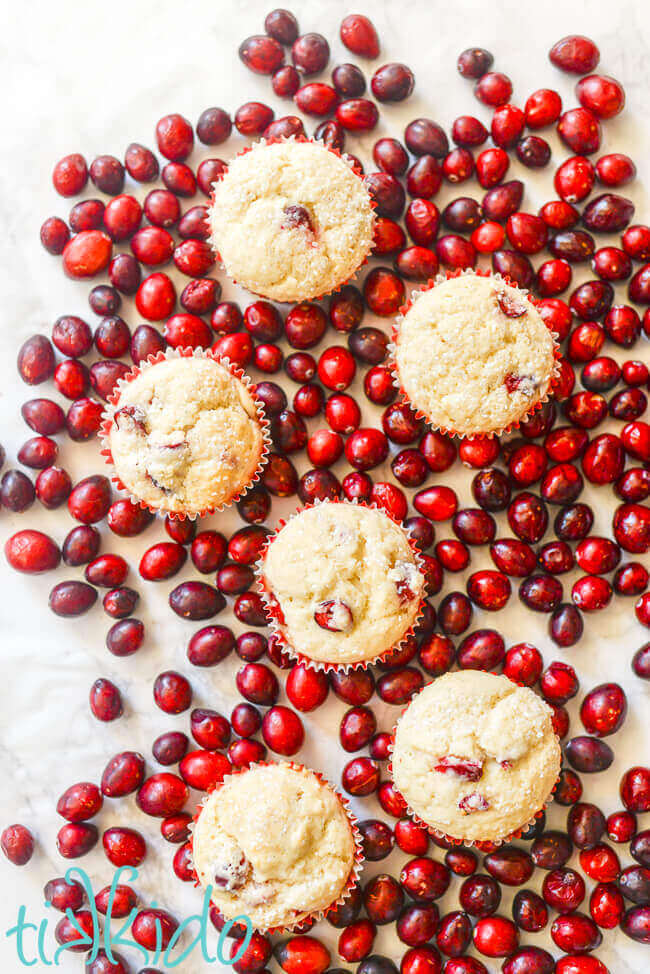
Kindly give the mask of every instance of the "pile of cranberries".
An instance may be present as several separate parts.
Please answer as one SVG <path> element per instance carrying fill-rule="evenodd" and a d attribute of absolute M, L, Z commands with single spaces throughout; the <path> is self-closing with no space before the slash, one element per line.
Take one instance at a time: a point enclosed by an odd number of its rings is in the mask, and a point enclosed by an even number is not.
<path fill-rule="evenodd" d="M 553 66 L 576 76 L 576 106 L 565 106 L 555 90 L 543 87 L 516 105 L 511 81 L 480 47 L 463 51 L 456 64 L 480 103 L 493 111 L 489 126 L 470 114 L 456 118 L 449 134 L 428 117 L 411 120 L 401 138 L 383 135 L 372 146 L 373 172 L 347 151 L 349 138 L 374 131 L 384 105 L 408 99 L 416 80 L 406 64 L 330 64 L 330 44 L 320 33 L 301 33 L 294 14 L 278 8 L 266 17 L 263 33 L 243 40 L 238 57 L 299 111 L 278 118 L 268 105 L 252 100 L 231 114 L 215 106 L 202 112 L 195 126 L 178 113 L 159 119 L 155 132 L 158 155 L 140 143 L 130 144 L 124 157 L 68 155 L 53 168 L 53 188 L 66 199 L 91 189 L 67 214 L 44 221 L 40 240 L 73 279 L 94 279 L 87 299 L 98 324 L 67 314 L 24 343 L 18 354 L 18 372 L 29 387 L 52 382 L 59 397 L 32 397 L 20 411 L 32 434 L 0 482 L 0 505 L 16 515 L 38 504 L 67 510 L 74 523 L 62 541 L 27 527 L 6 540 L 5 558 L 20 573 L 66 571 L 50 592 L 50 608 L 61 617 L 80 616 L 100 601 L 109 619 L 106 650 L 119 658 L 139 652 L 146 630 L 136 615 L 142 582 L 173 582 L 168 605 L 177 616 L 200 624 L 187 643 L 188 673 L 239 656 L 236 687 L 241 699 L 228 716 L 194 705 L 191 679 L 169 669 L 153 680 L 153 702 L 163 715 L 186 715 L 187 731 L 162 731 L 152 744 L 153 768 L 138 752 L 122 751 L 108 760 L 98 783 L 74 782 L 59 797 L 57 851 L 66 861 L 82 857 L 100 842 L 111 866 L 138 866 L 152 853 L 144 834 L 123 824 L 100 831 L 92 821 L 105 802 L 131 796 L 176 848 L 172 869 L 183 883 L 195 880 L 188 843 L 192 789 L 204 793 L 234 768 L 299 753 L 306 735 L 301 717 L 333 697 L 341 701 L 342 790 L 359 800 L 372 796 L 385 818 L 363 818 L 359 825 L 368 862 L 384 861 L 396 847 L 409 857 L 401 870 L 375 873 L 327 918 L 338 933 L 337 958 L 309 931 L 279 939 L 257 934 L 234 968 L 239 974 L 262 973 L 273 956 L 287 974 L 319 974 L 344 962 L 361 974 L 397 974 L 397 965 L 374 947 L 380 926 L 392 925 L 403 946 L 399 974 L 487 974 L 483 958 L 498 958 L 505 974 L 607 974 L 593 954 L 606 930 L 618 927 L 633 940 L 650 944 L 650 832 L 638 817 L 650 811 L 650 767 L 634 766 L 620 776 L 620 809 L 607 816 L 586 797 L 587 775 L 608 769 L 615 757 L 610 741 L 626 720 L 624 688 L 609 681 L 581 692 L 576 669 L 563 659 L 547 661 L 529 641 L 508 646 L 489 616 L 516 596 L 530 611 L 547 614 L 550 639 L 563 651 L 581 640 L 587 617 L 622 596 L 641 625 L 650 627 L 649 573 L 640 559 L 650 548 L 650 426 L 644 419 L 650 382 L 645 341 L 650 335 L 650 227 L 633 222 L 634 205 L 619 191 L 635 177 L 635 163 L 623 153 L 601 153 L 602 126 L 625 106 L 623 86 L 597 71 L 600 55 L 594 42 L 578 35 L 561 39 L 548 54 Z M 142 547 L 137 567 L 102 546 L 107 538 L 140 536 L 153 516 L 114 493 L 104 472 L 92 472 L 76 484 L 58 461 L 59 435 L 81 443 L 96 437 L 105 400 L 128 368 L 162 349 L 212 347 L 251 373 L 270 420 L 274 446 L 261 480 L 236 506 L 244 524 L 228 538 L 211 523 L 165 519 L 166 538 Z M 454 667 L 500 671 L 521 685 L 536 687 L 551 708 L 566 760 L 553 800 L 567 809 L 565 829 L 547 829 L 544 812 L 518 843 L 482 852 L 433 839 L 409 818 L 387 772 L 391 723 L 380 729 L 371 699 L 402 708 L 425 683 Z M 190 165 L 195 140 L 211 148 L 225 144 L 234 129 L 249 139 L 306 135 L 304 116 L 315 121 L 309 134 L 348 158 L 377 205 L 373 261 L 360 288 L 350 283 L 328 299 L 281 310 L 260 298 L 243 307 L 223 298 L 205 223 L 210 186 L 227 164 L 215 156 Z M 266 629 L 267 615 L 254 583 L 254 566 L 276 520 L 272 498 L 293 498 L 299 504 L 335 497 L 376 503 L 404 522 L 422 550 L 430 598 L 416 634 L 377 668 L 326 675 L 290 661 Z M 497 271 L 538 296 L 540 312 L 562 345 L 555 396 L 509 437 L 455 440 L 429 429 L 397 396 L 388 362 L 388 328 L 410 285 L 443 271 L 475 267 L 483 255 Z M 136 911 L 130 934 L 144 948 L 169 943 L 178 923 L 168 911 L 141 904 L 133 887 L 121 884 L 112 906 L 114 918 Z M 522 209 L 526 185 L 508 172 L 513 157 L 531 171 L 551 165 L 551 145 L 540 133 L 553 125 L 566 151 L 555 164 L 555 197 L 533 214 Z M 78 938 L 65 909 L 90 933 L 94 922 L 80 884 L 59 877 L 47 882 L 44 896 L 62 916 L 55 933 L 60 945 Z M 340 41 L 363 63 L 381 56 L 378 34 L 367 16 L 352 13 L 340 23 Z M 89 707 L 98 722 L 119 721 L 124 709 L 119 686 L 100 677 L 89 690 Z M 34 838 L 17 823 L 2 831 L 1 846 L 10 862 L 23 866 L 34 853 Z M 616 507 L 610 525 L 594 529 L 594 511 L 581 497 L 586 482 L 613 491 Z M 459 461 L 472 470 L 466 507 L 443 477 Z M 130 974 L 129 961 L 99 953 L 87 974 Z M 650 641 L 631 657 L 634 675 L 650 680 Z M 519 939 L 547 928 L 561 958 Z M 444 184 L 461 184 L 464 192 L 439 209 L 434 200 Z M 453 882 L 459 908 L 442 915 L 437 903 Z M 568 703 L 580 693 L 580 729 L 571 737 Z M 434 600 L 453 575 L 467 569 L 466 584 Z M 120 313 L 131 297 L 142 323 L 133 328 Z M 108 885 L 94 895 L 96 912 L 107 913 Z M 230 606 L 241 632 L 215 619 Z M 367 402 L 381 409 L 379 423 L 366 426 Z M 573 275 L 589 265 L 594 277 L 573 287 Z M 378 480 L 371 473 L 389 460 L 392 479 Z M 509 886 L 517 890 L 510 908 L 500 903 Z M 241 930 L 233 929 L 232 956 L 239 950 Z M 619 303 L 615 286 L 626 286 L 626 303 Z M 213 910 L 210 918 L 218 931 L 224 920 Z"/>

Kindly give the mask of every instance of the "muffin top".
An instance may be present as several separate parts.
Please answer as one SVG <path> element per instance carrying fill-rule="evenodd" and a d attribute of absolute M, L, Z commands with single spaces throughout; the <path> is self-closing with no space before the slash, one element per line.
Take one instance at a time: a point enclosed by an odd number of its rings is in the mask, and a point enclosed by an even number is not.
<path fill-rule="evenodd" d="M 280 302 L 296 302 L 324 295 L 344 283 L 364 261 L 373 244 L 374 216 L 368 192 L 348 163 L 318 142 L 287 141 L 268 144 L 262 141 L 232 161 L 222 179 L 215 184 L 209 211 L 212 244 L 232 279 L 255 293 Z"/>
<path fill-rule="evenodd" d="M 484 277 L 469 273 L 443 281 L 418 295 L 400 323 L 396 338 L 395 363 L 401 386 L 413 406 L 422 412 L 433 426 L 464 436 L 499 432 L 522 417 L 548 393 L 554 368 L 554 345 L 552 335 L 536 308 L 523 291 L 495 277 Z"/>
<path fill-rule="evenodd" d="M 116 471 L 126 488 L 151 508 L 166 512 L 198 513 L 225 503 L 249 483 L 259 465 L 263 444 L 263 435 L 254 401 L 246 386 L 223 365 L 209 357 L 194 356 L 167 359 L 144 368 L 133 379 L 122 384 L 107 439 Z"/>
<path fill-rule="evenodd" d="M 547 801 L 560 771 L 562 750 L 552 728 L 550 708 L 529 688 L 517 686 L 506 677 L 479 671 L 466 670 L 446 674 L 425 687 L 412 701 L 397 724 L 392 761 L 393 775 L 396 786 L 414 812 L 430 827 L 465 842 L 501 840 L 528 823 Z"/>
<path fill-rule="evenodd" d="M 308 914 L 324 910 L 340 898 L 355 863 L 355 846 L 351 825 L 336 793 L 312 771 L 293 768 L 288 763 L 255 767 L 242 773 L 231 775 L 206 798 L 193 832 L 193 858 L 198 877 L 204 888 L 213 886 L 212 901 L 227 920 L 245 913 L 257 929 L 294 925 Z"/>
<path fill-rule="evenodd" d="M 288 521 L 269 545 L 261 567 L 265 584 L 281 611 L 284 621 L 278 627 L 289 644 L 298 652 L 316 661 L 348 666 L 376 657 L 399 641 L 417 617 L 424 590 L 424 579 L 404 530 L 380 510 L 347 503 L 326 502 L 302 511 Z"/>

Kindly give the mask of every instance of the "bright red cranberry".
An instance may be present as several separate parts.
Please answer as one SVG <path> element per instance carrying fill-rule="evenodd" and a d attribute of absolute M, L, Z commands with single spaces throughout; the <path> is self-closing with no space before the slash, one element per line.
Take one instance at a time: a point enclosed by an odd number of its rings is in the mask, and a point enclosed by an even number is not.
<path fill-rule="evenodd" d="M 34 839 L 30 831 L 23 824 L 14 824 L 5 828 L 0 836 L 0 846 L 7 859 L 15 865 L 20 866 L 27 864 L 32 857 L 35 845 Z"/>
<path fill-rule="evenodd" d="M 118 688 L 110 680 L 99 678 L 91 687 L 89 699 L 91 711 L 97 719 L 107 723 L 121 716 L 123 712 L 122 699 Z"/>
<path fill-rule="evenodd" d="M 511 80 L 504 74 L 497 72 L 488 72 L 481 75 L 474 88 L 474 93 L 478 100 L 491 107 L 498 107 L 506 104 L 511 98 L 513 89 Z"/>
<path fill-rule="evenodd" d="M 265 715 L 262 726 L 262 736 L 268 747 L 276 753 L 288 756 L 295 754 L 301 748 L 304 738 L 304 730 L 300 719 L 295 712 L 284 706 L 273 706 Z"/>
<path fill-rule="evenodd" d="M 87 854 L 97 843 L 99 837 L 98 828 L 91 823 L 81 822 L 83 823 L 70 823 L 62 826 L 57 835 L 56 843 L 58 852 L 66 859 L 78 858 Z"/>
<path fill-rule="evenodd" d="M 88 171 L 85 159 L 79 153 L 74 153 L 61 158 L 54 167 L 52 179 L 55 190 L 62 196 L 67 197 L 78 195 L 85 187 L 88 177 Z"/>

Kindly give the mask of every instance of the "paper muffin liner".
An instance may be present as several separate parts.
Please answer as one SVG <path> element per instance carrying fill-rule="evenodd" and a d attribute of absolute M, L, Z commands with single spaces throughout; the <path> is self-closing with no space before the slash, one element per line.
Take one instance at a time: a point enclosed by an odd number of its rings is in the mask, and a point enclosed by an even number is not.
<path fill-rule="evenodd" d="M 252 379 L 241 368 L 230 361 L 226 356 L 222 356 L 210 349 L 183 347 L 158 352 L 132 368 L 123 378 L 119 379 L 109 397 L 101 419 L 99 434 L 102 446 L 100 453 L 112 470 L 111 479 L 119 490 L 126 491 L 133 503 L 155 515 L 169 516 L 173 520 L 193 520 L 220 512 L 243 497 L 260 479 L 261 473 L 267 461 L 271 446 L 270 426 L 262 401 L 254 391 Z M 220 503 L 192 512 L 174 511 L 153 507 L 136 495 L 125 485 L 115 467 L 108 438 L 113 422 L 113 413 L 126 386 L 144 371 L 162 362 L 179 358 L 209 358 L 224 367 L 232 376 L 244 385 L 256 408 L 258 422 L 262 435 L 262 443 L 257 465 L 250 479 L 239 487 L 230 497 Z"/>
<path fill-rule="evenodd" d="M 272 927 L 253 927 L 258 933 L 277 935 L 300 932 L 310 928 L 315 923 L 324 919 L 347 900 L 358 885 L 364 861 L 363 841 L 358 825 L 358 819 L 349 807 L 349 801 L 323 774 L 300 763 L 291 761 L 281 762 L 266 761 L 262 760 L 245 767 L 235 767 L 219 782 L 209 788 L 204 799 L 198 804 L 190 826 L 190 851 L 193 867 L 193 830 L 205 803 L 212 792 L 222 787 L 232 775 L 241 774 L 264 767 L 286 766 L 296 771 L 313 774 L 322 785 L 330 789 L 336 797 L 346 817 L 354 843 L 354 855 L 351 870 L 338 898 L 325 908 L 307 913 L 292 924 Z M 201 886 L 195 869 L 197 877 L 194 882 L 195 887 Z"/>
<path fill-rule="evenodd" d="M 363 259 L 351 273 L 332 288 L 319 294 L 302 298 L 297 301 L 290 299 L 283 301 L 271 298 L 260 292 L 253 291 L 247 286 L 238 282 L 236 278 L 231 277 L 225 266 L 212 235 L 209 215 L 207 220 L 210 231 L 208 240 L 216 259 L 224 273 L 229 276 L 233 283 L 237 284 L 256 296 L 268 300 L 272 300 L 279 304 L 295 304 L 304 301 L 319 301 L 340 291 L 344 286 L 353 282 L 372 255 L 376 222 L 374 214 L 377 205 L 368 192 L 368 198 L 373 214 L 372 236 L 369 248 Z M 293 136 L 262 138 L 246 146 L 233 156 L 233 160 L 250 152 L 253 148 L 261 143 L 268 145 L 293 142 L 298 143 L 312 143 L 330 152 L 342 160 L 362 183 L 364 177 L 354 169 L 353 165 L 339 149 L 327 145 L 319 140 L 302 135 L 291 135 Z M 212 185 L 222 181 L 228 171 L 227 165 L 217 176 Z M 208 208 L 214 204 L 214 188 L 210 194 Z"/>
<path fill-rule="evenodd" d="M 275 531 L 268 537 L 255 567 L 257 585 L 270 620 L 269 625 L 282 648 L 291 659 L 315 670 L 326 672 L 334 671 L 344 673 L 356 669 L 366 669 L 371 665 L 380 664 L 388 660 L 391 655 L 403 647 L 414 634 L 423 614 L 423 607 L 427 600 L 426 589 L 420 599 L 416 613 L 412 621 L 400 638 L 379 653 L 366 659 L 347 663 L 340 663 L 315 660 L 294 647 L 285 634 L 283 612 L 264 576 L 263 567 L 268 550 L 288 522 L 306 510 L 325 504 L 339 504 L 356 506 L 380 511 L 402 530 L 411 550 L 419 571 L 425 576 L 424 564 L 419 550 L 415 541 L 399 520 L 378 504 L 364 502 L 357 499 L 349 500 L 337 498 L 316 501 L 302 506 L 287 518 L 279 520 Z"/>
<path fill-rule="evenodd" d="M 387 365 L 392 371 L 394 383 L 402 398 L 414 412 L 417 418 L 425 420 L 432 430 L 436 430 L 447 436 L 469 439 L 476 437 L 484 437 L 491 438 L 510 433 L 519 428 L 522 423 L 530 419 L 551 397 L 558 380 L 560 369 L 560 347 L 557 333 L 548 329 L 552 338 L 554 363 L 549 383 L 545 393 L 538 399 L 516 420 L 499 429 L 490 431 L 477 431 L 473 433 L 461 433 L 454 429 L 438 425 L 431 420 L 428 415 L 414 404 L 401 383 L 396 360 L 397 343 L 401 325 L 406 315 L 420 295 L 449 280 L 462 276 L 478 276 L 492 279 L 516 289 L 537 308 L 541 302 L 526 289 L 521 287 L 508 276 L 476 268 L 447 270 L 430 279 L 420 288 L 412 292 L 408 301 L 399 310 L 399 314 L 392 325 L 392 340 L 388 347 L 388 358 Z"/>
<path fill-rule="evenodd" d="M 428 681 L 402 710 L 392 729 L 388 748 L 389 752 L 388 769 L 393 787 L 406 806 L 406 814 L 419 826 L 427 831 L 429 835 L 435 839 L 446 843 L 451 847 L 472 847 L 482 852 L 488 853 L 503 845 L 521 837 L 542 815 L 552 800 L 555 791 L 560 780 L 560 771 L 549 793 L 538 810 L 529 819 L 516 829 L 499 839 L 487 840 L 476 840 L 462 839 L 451 835 L 430 825 L 424 820 L 412 809 L 403 793 L 397 787 L 393 771 L 392 756 L 394 749 L 396 731 L 399 723 L 413 700 L 435 681 Z M 560 748 L 560 739 L 554 734 Z M 524 686 L 514 681 L 510 681 L 519 686 Z"/>

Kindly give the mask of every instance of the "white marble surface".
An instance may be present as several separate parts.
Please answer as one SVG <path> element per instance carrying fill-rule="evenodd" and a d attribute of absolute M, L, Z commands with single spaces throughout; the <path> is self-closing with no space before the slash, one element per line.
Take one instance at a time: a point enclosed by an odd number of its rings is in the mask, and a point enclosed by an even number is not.
<path fill-rule="evenodd" d="M 58 260 L 44 253 L 37 238 L 41 221 L 53 212 L 66 216 L 70 204 L 55 195 L 49 179 L 54 161 L 67 152 L 122 154 L 132 139 L 152 145 L 154 125 L 160 115 L 179 110 L 194 122 L 203 108 L 216 104 L 233 111 L 242 101 L 270 98 L 281 114 L 292 109 L 271 97 L 269 83 L 246 72 L 235 53 L 241 39 L 260 30 L 271 3 L 254 0 L 232 4 L 219 0 L 180 3 L 116 0 L 111 4 L 34 0 L 14 6 L 4 23 L 1 43 L 6 80 L 0 177 L 3 354 L 0 360 L 0 436 L 12 466 L 19 446 L 29 434 L 18 413 L 22 400 L 51 392 L 48 387 L 28 391 L 17 378 L 14 359 L 19 344 L 31 333 L 48 330 L 59 313 L 79 313 L 92 322 L 84 286 L 63 278 Z M 27 904 L 32 921 L 45 916 L 41 893 L 45 880 L 64 871 L 65 864 L 55 851 L 56 798 L 72 781 L 98 779 L 109 756 L 124 748 L 140 749 L 150 760 L 151 741 L 164 730 L 186 727 L 187 717 L 169 718 L 153 705 L 151 683 L 160 670 L 176 667 L 190 675 L 196 702 L 229 713 L 235 702 L 234 659 L 211 671 L 192 670 L 184 657 L 187 639 L 197 626 L 175 619 L 165 605 L 172 584 L 139 584 L 148 639 L 136 658 L 111 658 L 103 643 L 108 621 L 100 606 L 72 624 L 51 616 L 46 603 L 53 576 L 34 578 L 13 575 L 2 561 L 0 680 L 2 684 L 0 823 L 22 821 L 34 830 L 39 846 L 30 867 L 19 870 L 1 860 L 2 901 L 0 935 L 15 921 L 18 904 Z M 639 180 L 626 191 L 637 203 L 637 218 L 648 218 L 650 40 L 645 0 L 543 0 L 457 1 L 443 5 L 420 0 L 379 0 L 359 5 L 373 17 L 383 39 L 382 60 L 407 60 L 417 75 L 417 91 L 405 107 L 386 110 L 380 132 L 400 132 L 407 120 L 424 113 L 447 125 L 460 113 L 488 117 L 454 67 L 458 52 L 473 43 L 493 50 L 497 67 L 512 76 L 518 104 L 538 87 L 556 86 L 570 106 L 573 82 L 552 69 L 546 56 L 551 43 L 570 31 L 593 35 L 602 50 L 601 69 L 625 82 L 629 104 L 623 116 L 606 125 L 605 148 L 630 152 L 639 166 Z M 476 625 L 497 624 L 510 644 L 524 638 L 538 644 L 548 661 L 567 658 L 578 668 L 583 690 L 569 708 L 578 733 L 577 707 L 583 691 L 605 679 L 619 679 L 629 695 L 630 711 L 624 728 L 613 738 L 617 758 L 609 772 L 584 781 L 586 798 L 598 802 L 607 814 L 619 806 L 617 785 L 624 768 L 650 757 L 649 688 L 632 676 L 628 660 L 647 635 L 634 620 L 630 601 L 587 621 L 581 644 L 563 654 L 547 639 L 545 621 L 513 601 L 495 620 L 476 614 Z M 198 892 L 179 883 L 170 871 L 174 850 L 157 835 L 157 824 L 138 811 L 132 799 L 106 803 L 97 824 L 102 828 L 124 822 L 143 829 L 150 847 L 137 884 L 143 902 L 153 898 L 180 917 L 198 908 Z M 337 727 L 344 705 L 336 700 L 305 719 L 308 743 L 299 757 L 338 780 L 345 758 L 337 744 Z M 299 0 L 294 5 L 303 30 L 320 30 L 332 40 L 334 60 L 351 60 L 337 39 L 339 19 L 351 9 L 347 0 Z M 90 715 L 87 700 L 89 686 L 99 674 L 115 680 L 124 694 L 126 715 L 112 725 L 99 725 Z M 606 932 L 598 955 L 614 974 L 648 970 L 649 952 L 618 933 Z M 26 525 L 50 530 L 60 543 L 72 523 L 66 511 L 44 512 L 35 507 L 21 517 L 0 512 L 0 541 Z M 97 468 L 97 448 L 77 446 L 61 437 L 61 460 L 75 478 Z M 164 535 L 157 524 L 139 538 L 123 544 L 104 531 L 103 549 L 125 552 L 136 572 L 140 550 Z M 533 210 L 551 195 L 551 167 L 536 181 L 527 171 L 524 208 Z M 596 508 L 596 531 L 606 532 L 611 519 L 611 494 L 585 489 L 584 498 Z M 100 847 L 81 862 L 101 887 L 112 875 Z M 21 970 L 12 943 L 0 936 L 0 966 L 6 972 Z M 404 948 L 383 928 L 374 949 L 399 959 Z M 469 471 L 458 470 L 449 480 L 458 488 L 462 505 L 471 504 Z M 403 856 L 394 852 L 390 860 L 368 867 L 367 874 L 398 869 Z M 389 729 L 396 714 L 391 707 L 377 705 L 380 728 Z M 194 956 L 181 969 L 196 974 L 215 969 Z M 361 818 L 375 815 L 379 806 L 368 799 L 354 804 Z M 454 879 L 440 912 L 455 908 L 459 879 Z M 555 806 L 548 815 L 550 827 L 563 823 L 567 810 Z M 336 961 L 336 932 L 325 924 L 322 932 Z M 216 521 L 226 532 L 239 521 L 232 513 Z M 443 203 L 476 185 L 443 190 Z M 215 154 L 227 156 L 242 140 L 237 136 Z M 79 970 L 79 957 L 62 959 L 63 970 Z M 356 151 L 367 159 L 374 138 L 366 138 Z M 476 553 L 471 568 L 487 566 L 488 555 Z M 523 941 L 549 945 L 547 935 L 522 937 Z M 512 895 L 505 891 L 501 911 L 508 914 Z M 131 325 L 139 323 L 128 305 L 123 313 Z M 448 579 L 446 589 L 462 587 L 463 579 Z M 225 297 L 244 297 L 225 283 Z M 81 573 L 62 570 L 56 580 Z M 644 343 L 633 354 L 649 356 Z M 366 420 L 376 419 L 365 403 Z"/>

